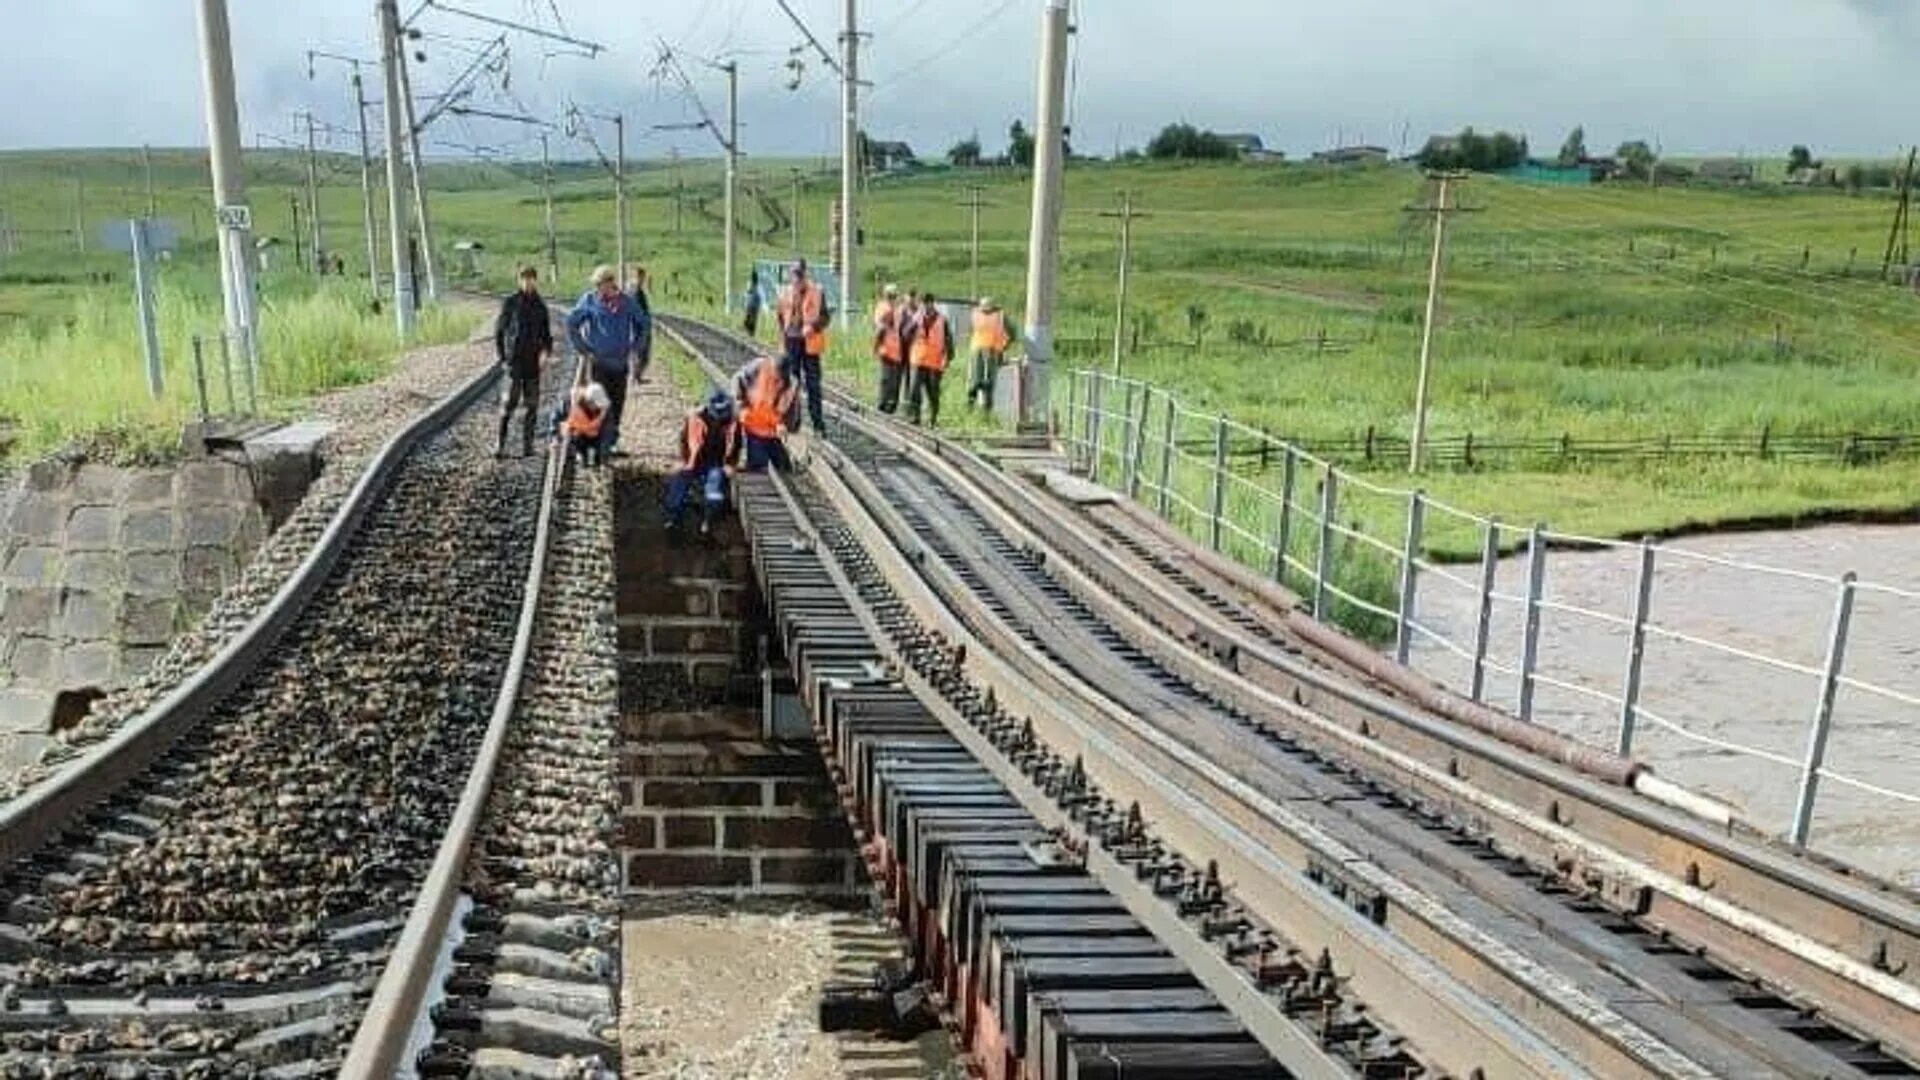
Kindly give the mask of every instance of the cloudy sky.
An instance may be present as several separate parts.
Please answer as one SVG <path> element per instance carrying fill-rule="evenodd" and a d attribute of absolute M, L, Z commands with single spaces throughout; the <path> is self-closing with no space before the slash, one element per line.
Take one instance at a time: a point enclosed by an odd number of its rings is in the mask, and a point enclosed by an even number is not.
<path fill-rule="evenodd" d="M 1224 131 L 1250 131 L 1293 153 L 1363 139 L 1392 149 L 1465 124 L 1525 131 L 1538 151 L 1551 152 L 1572 124 L 1585 124 L 1593 149 L 1642 136 L 1668 152 L 1777 154 L 1803 140 L 1821 154 L 1886 156 L 1920 135 L 1911 93 L 1920 51 L 1920 0 L 1346 0 L 1326 4 L 1291 0 L 1079 0 L 1072 116 L 1076 145 L 1097 153 L 1136 143 L 1176 118 Z M 555 117 L 565 100 L 634 117 L 633 154 L 711 153 L 705 137 L 643 130 L 692 117 L 682 92 L 652 76 L 658 40 L 740 61 L 744 149 L 753 154 L 823 153 L 837 140 L 837 89 L 811 55 L 798 90 L 786 90 L 788 50 L 801 40 L 774 0 L 443 0 L 457 7 L 567 29 L 610 47 L 595 60 L 515 36 L 505 86 L 483 87 L 474 104 Z M 0 0 L 0 14 L 16 32 L 0 36 L 0 147 L 203 144 L 197 43 L 192 0 L 66 0 L 47 18 L 45 0 Z M 878 138 L 905 138 L 925 155 L 977 130 L 990 152 L 1002 146 L 1008 121 L 1031 113 L 1040 0 L 860 0 L 863 25 L 875 32 L 862 67 L 875 82 L 863 121 Z M 343 70 L 324 67 L 309 81 L 304 51 L 316 47 L 372 55 L 373 0 L 230 0 L 245 135 L 291 133 L 290 113 L 305 106 L 342 125 L 349 119 Z M 427 10 L 416 92 L 434 91 L 465 65 L 471 37 L 497 31 L 443 10 Z M 524 143 L 524 128 L 452 118 L 434 129 L 445 154 L 460 146 Z M 788 0 L 831 49 L 842 0 Z M 692 75 L 710 108 L 724 103 L 720 77 L 696 67 Z"/>

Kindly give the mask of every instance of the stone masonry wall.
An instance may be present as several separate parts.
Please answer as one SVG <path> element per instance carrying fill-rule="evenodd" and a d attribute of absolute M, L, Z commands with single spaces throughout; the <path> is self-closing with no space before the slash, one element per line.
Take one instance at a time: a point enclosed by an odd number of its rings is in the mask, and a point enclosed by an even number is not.
<path fill-rule="evenodd" d="M 19 478 L 0 530 L 0 733 L 28 736 L 4 741 L 8 758 L 38 750 L 32 741 L 78 719 L 94 696 L 127 685 L 163 654 L 176 632 L 191 626 L 244 567 L 268 531 L 247 465 L 205 458 L 165 469 L 132 469 L 49 460 L 30 465 Z"/>
<path fill-rule="evenodd" d="M 777 729 L 764 706 L 761 641 L 767 627 L 753 584 L 750 553 L 735 521 L 726 519 L 708 541 L 692 535 L 670 542 L 658 522 L 658 483 L 651 477 L 634 471 L 617 486 L 619 592 L 616 603 L 622 659 L 622 826 L 625 887 L 630 892 L 695 892 L 850 894 L 859 880 L 853 843 L 810 731 Z"/>

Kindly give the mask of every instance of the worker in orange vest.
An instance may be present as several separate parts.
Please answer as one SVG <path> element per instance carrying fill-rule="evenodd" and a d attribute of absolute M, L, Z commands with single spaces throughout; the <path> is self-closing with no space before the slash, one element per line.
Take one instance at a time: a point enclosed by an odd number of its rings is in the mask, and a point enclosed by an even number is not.
<path fill-rule="evenodd" d="M 873 315 L 874 331 L 873 352 L 880 366 L 878 410 L 886 414 L 893 414 L 898 408 L 902 382 L 905 376 L 906 360 L 902 337 L 902 310 L 898 285 L 888 284 L 884 288 L 881 300 L 876 304 Z"/>
<path fill-rule="evenodd" d="M 1012 339 L 1012 335 L 1006 317 L 992 297 L 982 297 L 972 314 L 970 377 L 967 393 L 967 403 L 973 406 L 977 393 L 980 407 L 991 410 L 996 377 Z"/>
<path fill-rule="evenodd" d="M 665 495 L 666 529 L 670 532 L 678 531 L 686 505 L 696 488 L 704 495 L 700 527 L 701 536 L 709 535 L 712 524 L 727 500 L 727 481 L 738 462 L 740 454 L 740 430 L 735 415 L 735 401 L 726 391 L 715 389 L 704 406 L 689 411 L 684 424 L 680 466 L 667 480 Z"/>
<path fill-rule="evenodd" d="M 784 365 L 770 357 L 763 356 L 751 361 L 736 374 L 734 381 L 734 395 L 739 404 L 739 425 L 744 441 L 746 472 L 764 471 L 770 464 L 781 471 L 790 470 L 791 464 L 783 440 L 787 430 L 786 419 L 793 406 L 797 391 L 784 369 Z"/>
<path fill-rule="evenodd" d="M 805 259 L 800 259 L 794 264 L 790 283 L 783 289 L 778 301 L 778 320 L 784 345 L 783 362 L 788 379 L 805 383 L 808 413 L 815 431 L 824 432 L 822 404 L 822 358 L 827 347 L 826 330 L 832 314 L 818 285 L 810 279 Z"/>
<path fill-rule="evenodd" d="M 937 426 L 940 403 L 941 380 L 953 351 L 953 338 L 947 319 L 939 310 L 931 293 L 921 293 L 919 314 L 912 324 L 907 343 L 912 371 L 909 406 L 909 421 L 916 425 L 920 424 L 923 397 L 927 404 L 928 427 Z"/>
<path fill-rule="evenodd" d="M 610 402 L 605 387 L 598 382 L 590 381 L 574 386 L 566 403 L 562 405 L 555 432 L 570 456 L 586 467 L 594 467 L 604 455 L 601 440 Z"/>

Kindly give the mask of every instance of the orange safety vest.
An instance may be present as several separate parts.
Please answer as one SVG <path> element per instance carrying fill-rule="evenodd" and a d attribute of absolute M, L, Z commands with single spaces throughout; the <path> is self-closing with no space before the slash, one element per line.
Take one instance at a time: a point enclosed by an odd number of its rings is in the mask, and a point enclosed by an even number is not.
<path fill-rule="evenodd" d="M 901 336 L 899 324 L 899 313 L 891 303 L 883 300 L 876 306 L 874 317 L 877 339 L 877 352 L 880 359 L 889 364 L 898 365 L 903 361 Z"/>
<path fill-rule="evenodd" d="M 575 403 L 571 408 L 566 421 L 566 427 L 569 434 L 593 440 L 599 436 L 605 415 L 604 411 L 597 414 L 590 414 L 581 404 Z"/>
<path fill-rule="evenodd" d="M 769 359 L 762 359 L 758 364 L 752 381 L 744 397 L 739 427 L 750 435 L 761 438 L 776 437 L 793 402 L 793 387 L 786 385 L 775 362 Z"/>
<path fill-rule="evenodd" d="M 809 356 L 824 356 L 828 344 L 824 330 L 815 328 L 823 325 L 824 298 L 820 289 L 808 281 L 797 288 L 791 284 L 782 290 L 778 303 L 778 316 L 783 335 L 788 337 L 803 336 L 805 349 Z"/>
<path fill-rule="evenodd" d="M 708 426 L 703 410 L 697 409 L 688 414 L 685 433 L 684 456 L 685 463 L 690 466 L 695 463 L 708 435 Z M 731 461 L 735 453 L 739 428 L 738 423 L 730 421 L 726 426 L 722 447 L 722 462 Z"/>
<path fill-rule="evenodd" d="M 976 310 L 972 314 L 972 324 L 971 347 L 974 352 L 985 352 L 1002 355 L 1011 343 L 1003 315 L 998 311 L 990 313 Z"/>
<path fill-rule="evenodd" d="M 947 345 L 947 323 L 937 309 L 930 309 L 931 315 L 922 324 L 912 343 L 911 362 L 914 367 L 942 373 L 948 364 Z"/>

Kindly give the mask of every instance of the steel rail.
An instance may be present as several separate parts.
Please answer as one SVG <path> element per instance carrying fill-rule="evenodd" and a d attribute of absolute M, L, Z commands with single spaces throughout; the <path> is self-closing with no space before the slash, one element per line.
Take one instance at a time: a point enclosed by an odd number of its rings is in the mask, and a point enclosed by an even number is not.
<path fill-rule="evenodd" d="M 1006 659 L 1025 650 L 1003 626 L 999 641 L 982 640 L 968 626 L 994 619 L 977 600 L 957 611 L 923 575 L 935 561 L 917 557 L 888 533 L 884 501 L 834 447 L 812 442 L 811 453 L 829 468 L 811 470 L 828 500 L 918 618 L 955 647 L 965 673 L 1014 712 L 1030 717 L 1041 742 L 1080 756 L 1090 777 L 1117 802 L 1138 802 L 1145 818 L 1178 851 L 1215 860 L 1238 900 L 1309 953 L 1329 950 L 1366 1006 L 1449 1072 L 1494 1077 L 1586 1075 L 1579 1062 L 1449 975 L 1444 967 L 1274 856 L 1275 848 L 1292 845 L 1273 823 L 1294 816 L 1068 673 Z M 1149 894 L 1138 911 L 1123 890 L 1114 893 L 1159 936 L 1270 1050 L 1291 1066 L 1300 1061 L 1295 1022 L 1253 987 L 1245 971 L 1219 964 L 1220 943 L 1183 939 Z M 1650 1069 L 1626 1054 L 1607 1057 L 1615 1075 L 1705 1076 L 1680 1061 L 1659 1062 Z M 956 736 L 977 750 L 972 729 L 955 716 L 934 711 Z M 1357 854 L 1322 836 L 1335 865 L 1353 864 Z M 1050 802 L 1028 806 L 1029 811 L 1049 823 L 1059 816 Z M 697 357 L 702 353 L 668 324 L 663 326 Z M 933 688 L 916 684 L 908 671 L 905 680 L 920 697 Z M 1502 946 L 1485 940 L 1478 945 L 1495 952 Z M 1562 985 L 1576 1003 L 1583 995 Z"/>
<path fill-rule="evenodd" d="M 1069 552 L 1051 566 L 1106 564 L 1101 587 L 1145 604 L 1180 635 L 1215 641 L 1213 666 L 1296 698 L 1311 709 L 1307 722 L 1339 721 L 1349 732 L 1331 731 L 1331 744 L 1386 767 L 1419 791 L 1486 820 L 1494 833 L 1542 867 L 1563 867 L 1585 877 L 1621 909 L 1639 914 L 1759 977 L 1792 999 L 1817 1003 L 1836 1019 L 1877 1036 L 1903 1056 L 1920 1057 L 1920 968 L 1920 908 L 1911 899 L 1728 833 L 1730 819 L 1705 800 L 1685 815 L 1671 811 L 1689 796 L 1646 770 L 1634 772 L 1629 788 L 1599 783 L 1499 746 L 1435 724 L 1404 704 L 1372 693 L 1344 676 L 1287 655 L 1192 600 L 1129 571 L 1038 501 L 976 457 L 947 443 L 929 441 L 929 457 L 964 463 L 968 478 L 993 482 L 1009 498 L 1003 523 L 1048 520 L 1047 537 L 1032 540 L 1042 550 Z M 1257 596 L 1272 587 L 1226 571 L 1222 561 L 1201 550 L 1190 557 Z M 1392 761 L 1394 746 L 1440 770 L 1429 779 Z M 1518 816 L 1488 814 L 1485 796 L 1526 810 Z M 1659 802 L 1636 800 L 1631 790 Z"/>
<path fill-rule="evenodd" d="M 1280 651 L 1180 592 L 1132 572 L 1036 496 L 966 449 L 915 431 L 900 433 L 930 461 L 946 463 L 988 507 L 999 507 L 995 522 L 1049 557 L 1049 566 L 1069 576 L 1079 567 L 1103 567 L 1082 577 L 1075 595 L 1096 605 L 1119 594 L 1147 606 L 1178 638 L 1212 641 L 1212 680 L 1202 668 L 1181 669 L 1216 691 L 1251 708 L 1258 701 L 1220 675 L 1233 674 L 1278 693 L 1303 695 L 1297 718 L 1326 734 L 1328 745 L 1385 770 L 1415 790 L 1487 822 L 1492 832 L 1541 867 L 1567 867 L 1624 911 L 1635 912 L 1768 983 L 1790 999 L 1815 1002 L 1832 1018 L 1877 1037 L 1902 1056 L 1920 1057 L 1920 904 L 1726 832 L 1727 817 L 1704 799 L 1696 812 L 1674 813 L 1688 794 L 1637 767 L 1622 785 L 1601 783 L 1450 725 L 1356 684 L 1350 674 L 1321 668 Z M 1210 570 L 1225 563 L 1210 552 L 1192 550 L 1191 557 Z M 1025 523 L 1047 521 L 1045 536 Z M 1273 587 L 1257 581 L 1260 596 Z"/>
<path fill-rule="evenodd" d="M 1124 591 L 1186 637 L 1216 643 L 1212 664 L 1266 686 L 1294 693 L 1347 728 L 1327 731 L 1328 741 L 1347 756 L 1370 759 L 1414 789 L 1483 820 L 1533 862 L 1588 881 L 1625 911 L 1638 912 L 1800 1000 L 1813 1000 L 1842 1022 L 1886 1037 L 1887 1046 L 1915 1055 L 1916 991 L 1908 965 L 1920 954 L 1920 922 L 1911 906 L 1861 883 L 1702 826 L 1699 822 L 1630 796 L 1625 789 L 1571 773 L 1481 734 L 1426 717 L 1420 705 L 1384 697 L 1357 683 L 1377 681 L 1369 668 L 1333 672 L 1286 655 L 1169 587 L 1159 587 L 1123 567 L 1072 523 L 976 455 L 917 430 L 890 425 L 896 438 L 993 492 L 986 502 L 1038 551 L 1070 557 L 1049 559 L 1050 567 L 1071 569 L 1075 561 L 1106 569 L 1105 581 L 1083 582 L 1077 592 Z M 1669 805 L 1688 802 L 1686 794 L 1635 767 L 1625 780 Z M 1223 561 L 1202 552 L 1201 563 L 1284 612 L 1268 584 L 1214 566 Z M 1702 802 L 1695 815 L 1725 828 L 1729 818 Z M 1048 520 L 1047 537 L 1037 537 L 1025 522 Z"/>
<path fill-rule="evenodd" d="M 215 655 L 152 706 L 58 772 L 0 808 L 0 864 L 16 862 L 58 836 L 62 830 L 145 771 L 180 738 L 194 729 L 272 652 L 322 588 L 369 513 L 383 497 L 403 462 L 426 440 L 444 429 L 492 385 L 499 371 L 490 365 L 390 438 L 368 464 L 318 540 L 267 603 Z"/>
<path fill-rule="evenodd" d="M 556 498 L 567 469 L 563 443 L 555 439 L 548 450 L 534 541 L 512 648 L 486 731 L 463 790 L 427 875 L 378 980 L 338 1076 L 355 1080 L 386 1080 L 402 1070 L 403 1059 L 423 1018 L 423 1010 L 438 970 L 434 960 L 446 941 L 467 874 L 467 863 L 518 704 L 545 579 Z"/>

